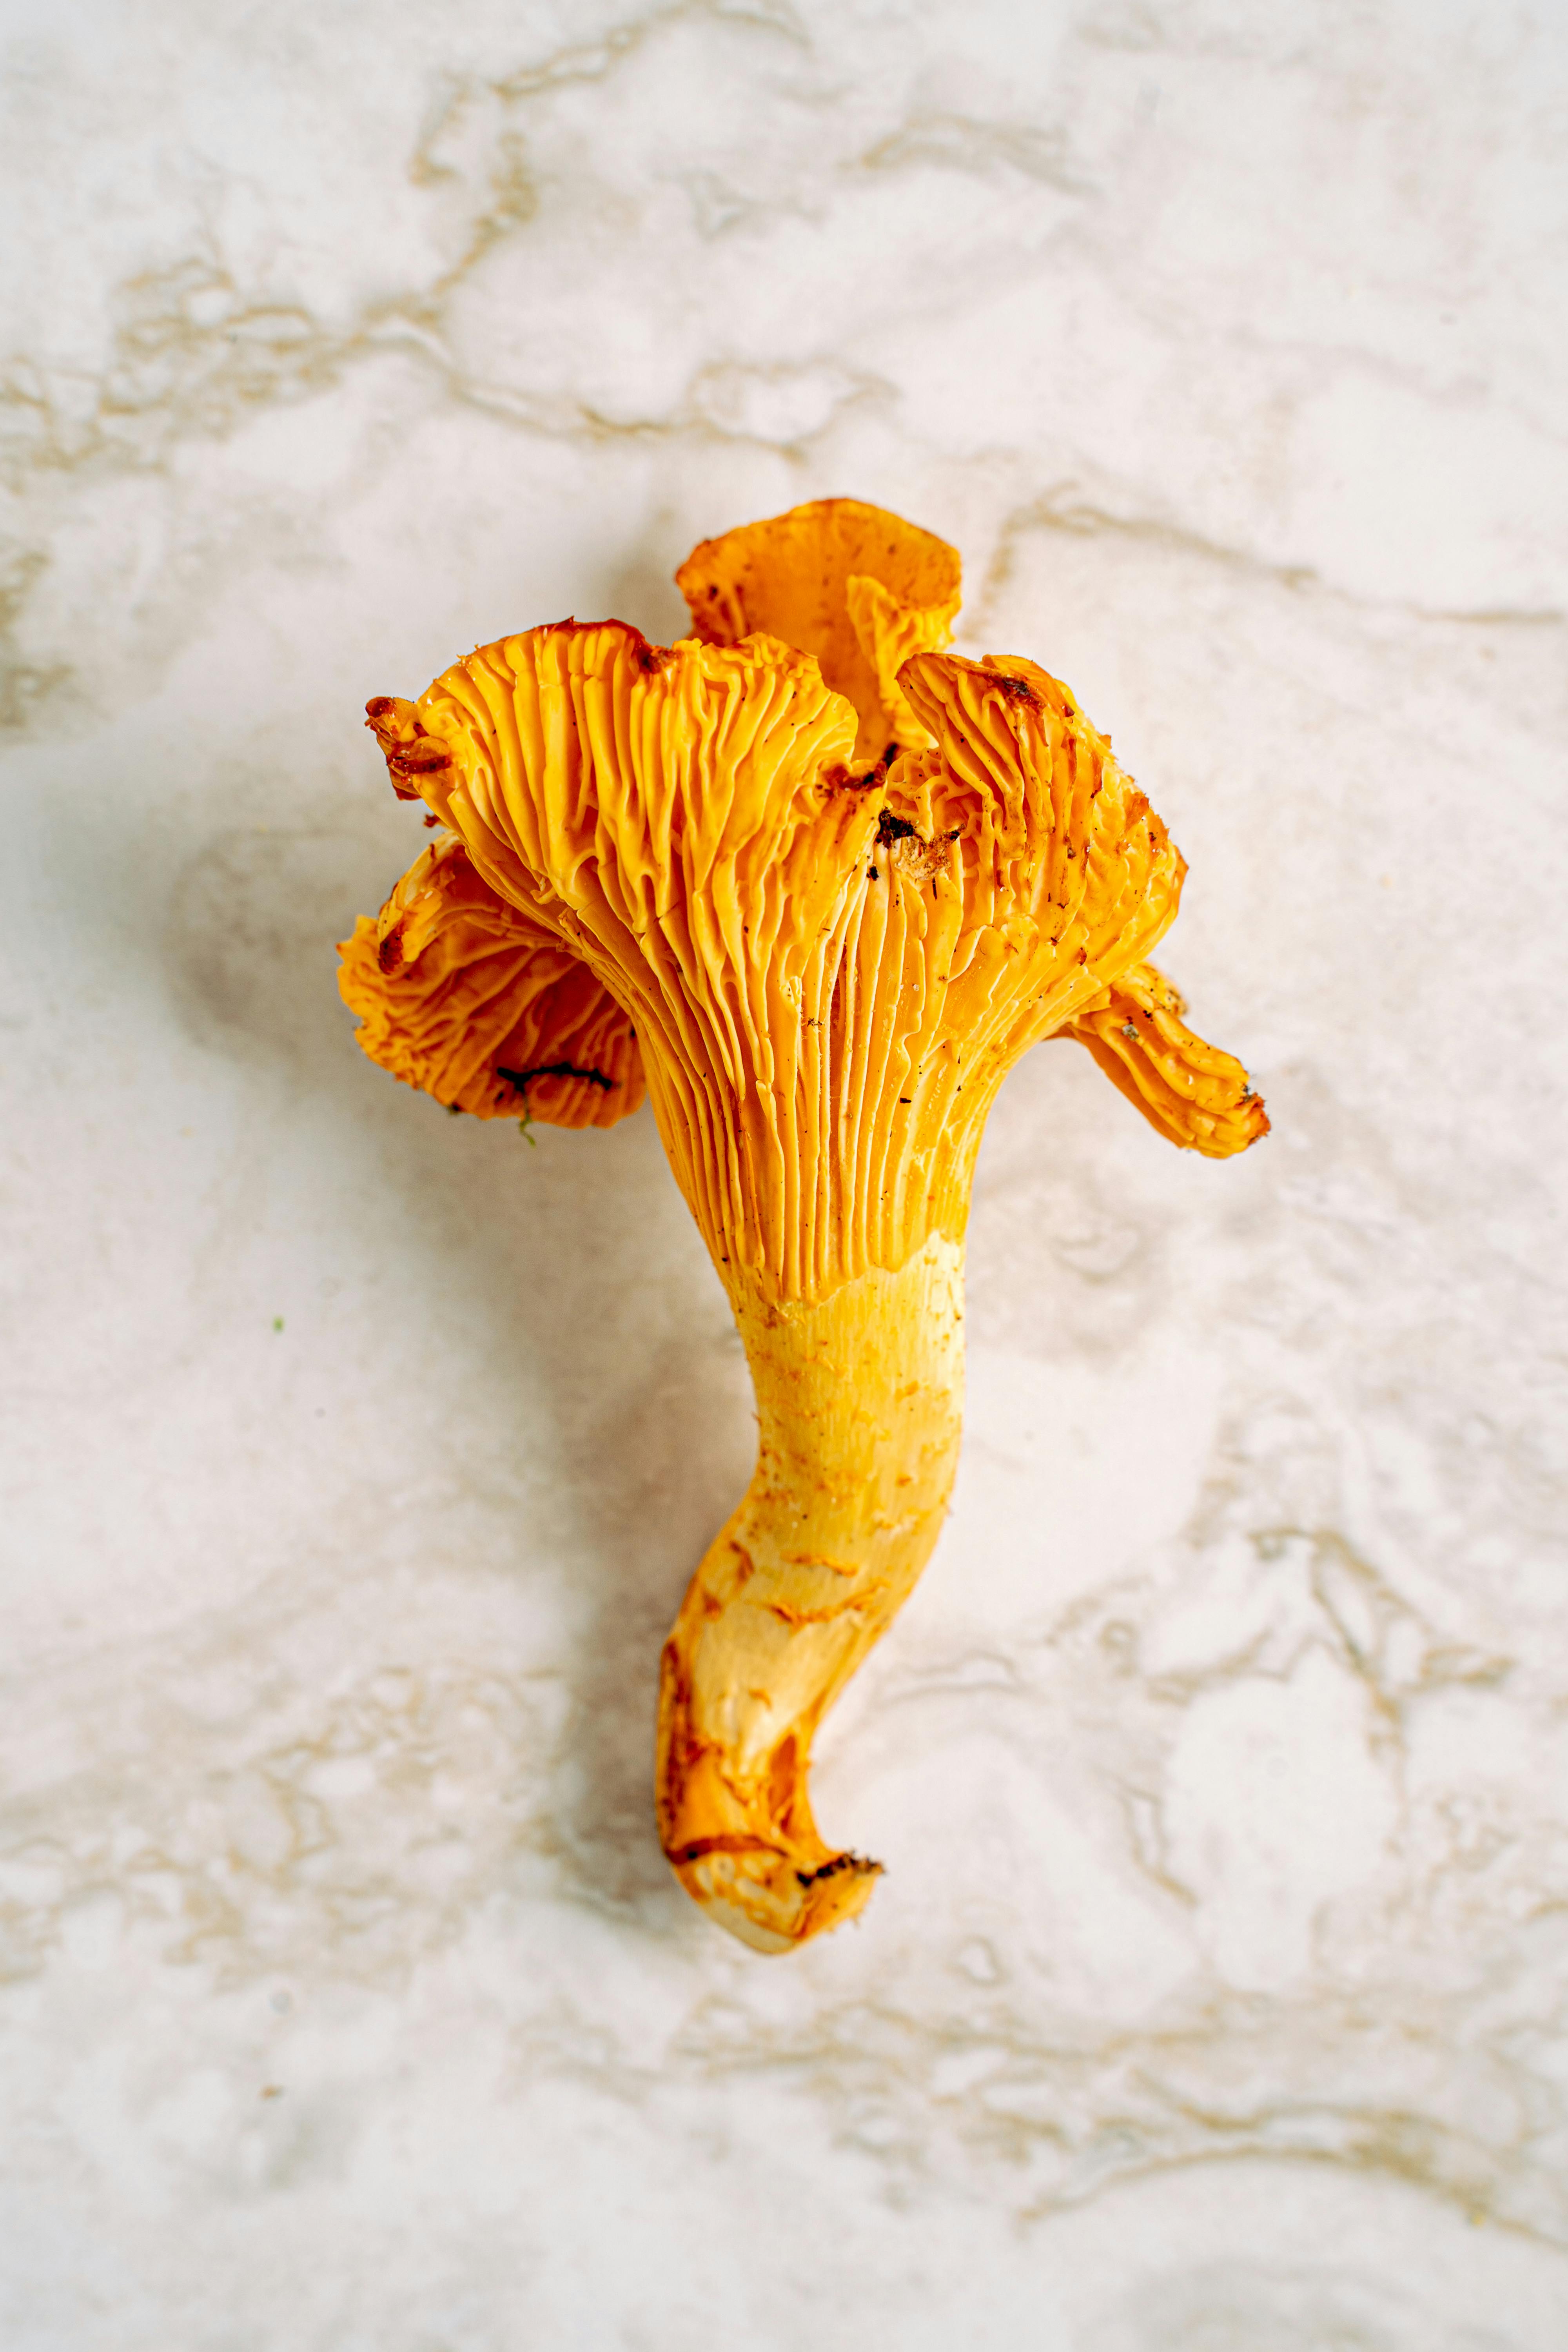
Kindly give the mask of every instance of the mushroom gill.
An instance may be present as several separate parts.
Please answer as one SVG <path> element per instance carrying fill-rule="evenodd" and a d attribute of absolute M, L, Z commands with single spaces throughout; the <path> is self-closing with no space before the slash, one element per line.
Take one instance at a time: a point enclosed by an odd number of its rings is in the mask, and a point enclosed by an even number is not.
<path fill-rule="evenodd" d="M 879 1865 L 827 1844 L 814 1824 L 805 1783 L 815 1727 L 910 1592 L 941 1530 L 957 1460 L 963 1372 L 963 1253 L 975 1154 L 996 1087 L 1023 1051 L 1053 1033 L 1077 1036 L 1163 1134 L 1216 1157 L 1245 1148 L 1268 1124 L 1239 1066 L 1184 1026 L 1182 1001 L 1146 961 L 1174 918 L 1184 867 L 1163 824 L 1058 681 L 1020 658 L 965 659 L 943 653 L 958 598 L 958 558 L 928 534 L 855 501 L 826 501 L 701 546 L 679 572 L 700 634 L 661 649 L 622 623 L 552 625 L 478 649 L 411 704 L 383 698 L 369 708 L 397 789 L 416 792 L 451 834 L 345 948 L 344 995 L 365 1017 L 365 1050 L 460 1108 L 490 1102 L 501 1049 L 589 1065 L 500 1034 L 509 1006 L 542 1005 L 575 963 L 585 993 L 559 1001 L 633 1106 L 639 1062 L 671 1165 L 729 1294 L 756 1387 L 760 1454 L 748 1492 L 700 1564 L 663 1654 L 656 1799 L 663 1848 L 692 1897 L 754 1948 L 788 1949 L 862 1907 Z M 461 902 L 462 938 L 414 919 L 431 888 Z M 370 935 L 402 942 L 390 974 Z"/>
<path fill-rule="evenodd" d="M 342 944 L 341 994 L 362 1021 L 356 1040 L 371 1059 L 449 1108 L 486 1118 L 510 1117 L 574 1128 L 611 1126 L 640 1107 L 646 1088 L 631 1024 L 575 954 L 544 926 L 501 898 L 477 873 L 461 841 L 447 837 L 432 845 L 396 886 L 377 919 L 360 918 L 351 939 Z"/>

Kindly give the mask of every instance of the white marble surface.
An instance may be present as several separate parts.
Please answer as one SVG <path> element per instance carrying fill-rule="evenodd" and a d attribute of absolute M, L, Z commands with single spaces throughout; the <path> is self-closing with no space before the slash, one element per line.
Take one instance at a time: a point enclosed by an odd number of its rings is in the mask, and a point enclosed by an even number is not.
<path fill-rule="evenodd" d="M 1563 1518 L 1564 127 L 1568 18 L 1559 5 L 1199 0 L 561 0 L 5 2 L 4 46 L 5 1251 L 0 2337 L 9 2352 L 639 2352 L 891 2346 L 924 2352 L 1558 2352 L 1568 2340 L 1568 1563 Z M 970 1430 L 954 1518 L 921 1592 L 830 1726 L 816 1784 L 825 1825 L 891 1865 L 863 1925 L 786 1961 L 756 1959 L 706 1926 L 667 1876 L 650 1830 L 648 1753 L 659 1636 L 749 1465 L 744 1367 L 647 1114 L 606 1137 L 452 1121 L 363 1062 L 334 996 L 332 943 L 415 853 L 360 713 L 488 636 L 571 611 L 679 631 L 670 570 L 697 537 L 828 491 L 893 504 L 964 551 L 964 648 L 1029 653 L 1070 681 L 1170 823 L 1193 872 L 1166 963 L 1266 1088 L 1275 1135 L 1232 1166 L 1172 1154 L 1069 1048 L 1045 1048 L 1010 1081 L 985 1149 L 972 1243 Z"/>

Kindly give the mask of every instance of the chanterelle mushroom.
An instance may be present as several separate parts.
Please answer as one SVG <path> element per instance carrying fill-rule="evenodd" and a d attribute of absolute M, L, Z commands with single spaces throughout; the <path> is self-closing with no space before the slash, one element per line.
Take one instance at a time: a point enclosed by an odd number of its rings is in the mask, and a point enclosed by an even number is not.
<path fill-rule="evenodd" d="M 784 1950 L 860 1910 L 879 1865 L 823 1842 L 805 1791 L 815 1727 L 913 1587 L 941 1529 L 957 1462 L 963 1364 L 963 1251 L 974 1160 L 988 1108 L 1016 1057 L 1051 1034 L 1076 1035 L 1163 1134 L 1215 1158 L 1245 1149 L 1268 1124 L 1240 1066 L 1184 1026 L 1182 1000 L 1146 960 L 1174 918 L 1184 867 L 1163 824 L 1060 683 L 1026 659 L 945 655 L 960 581 L 953 551 L 888 512 L 829 499 L 701 545 L 679 573 L 698 635 L 662 650 L 624 623 L 550 625 L 476 650 L 411 703 L 383 698 L 367 706 L 396 785 L 450 829 L 345 947 L 342 987 L 372 1056 L 457 1108 L 602 1126 L 636 1107 L 645 1079 L 670 1161 L 730 1297 L 755 1382 L 761 1444 L 751 1488 L 700 1565 L 663 1654 L 656 1797 L 663 1849 L 692 1897 L 748 1944 Z"/>

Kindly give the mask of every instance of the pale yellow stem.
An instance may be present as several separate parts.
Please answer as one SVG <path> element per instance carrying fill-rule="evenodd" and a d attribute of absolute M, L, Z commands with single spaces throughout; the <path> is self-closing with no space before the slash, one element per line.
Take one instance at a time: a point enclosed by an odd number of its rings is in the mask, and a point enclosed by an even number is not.
<path fill-rule="evenodd" d="M 760 1431 L 758 1465 L 744 1499 L 700 1563 L 663 1653 L 657 1792 L 663 1847 L 688 1891 L 714 1918 L 757 1949 L 786 1950 L 860 1909 L 880 1865 L 827 1846 L 816 1831 L 805 1786 L 816 1725 L 906 1599 L 937 1541 L 955 1474 L 963 1412 L 963 1244 L 937 1234 L 896 1274 L 872 1267 L 817 1302 L 775 1303 L 742 1282 L 731 1294 L 753 1378 Z"/>

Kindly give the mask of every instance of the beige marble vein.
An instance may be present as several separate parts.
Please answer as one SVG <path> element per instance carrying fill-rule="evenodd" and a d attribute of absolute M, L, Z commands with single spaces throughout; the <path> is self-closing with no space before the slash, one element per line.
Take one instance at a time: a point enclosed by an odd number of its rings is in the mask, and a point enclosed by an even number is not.
<path fill-rule="evenodd" d="M 486 2352 L 894 2344 L 915 2352 L 1555 2352 L 1568 2338 L 1568 1662 L 1562 997 L 1565 583 L 1563 26 L 1549 8 L 1223 6 L 1200 0 L 623 5 L 18 5 L 0 22 L 6 289 L 0 327 L 0 703 L 7 831 L 0 1778 L 0 2342 L 17 2352 Z M 671 569 L 703 534 L 832 491 L 893 504 L 964 549 L 963 649 L 1026 651 L 1070 680 L 1190 859 L 1176 976 L 1266 1089 L 1275 1133 L 1241 1164 L 1176 1163 L 1074 1055 L 1044 1047 L 1010 1080 L 985 1145 L 971 1244 L 972 1395 L 956 1512 L 921 1591 L 835 1716 L 815 1788 L 819 1814 L 890 1865 L 865 1924 L 781 1964 L 723 1946 L 671 1885 L 652 1836 L 647 1779 L 658 1643 L 690 1569 L 749 1473 L 750 1396 L 726 1310 L 645 1116 L 605 1136 L 468 1129 L 365 1066 L 334 997 L 332 945 L 413 855 L 359 716 L 499 631 L 573 611 L 679 630 Z"/>

